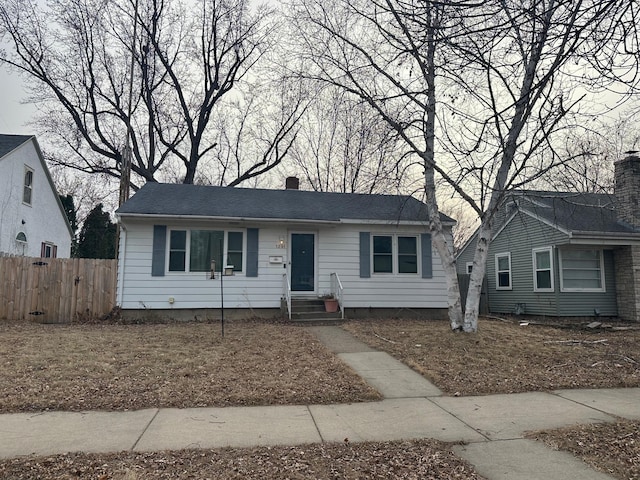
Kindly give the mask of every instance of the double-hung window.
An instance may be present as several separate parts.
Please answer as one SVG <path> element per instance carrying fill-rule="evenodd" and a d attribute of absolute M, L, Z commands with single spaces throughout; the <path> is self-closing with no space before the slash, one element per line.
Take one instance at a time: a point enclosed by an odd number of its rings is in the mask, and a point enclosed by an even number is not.
<path fill-rule="evenodd" d="M 223 267 L 233 266 L 234 272 L 243 272 L 244 238 L 243 232 L 236 231 L 208 230 L 192 229 L 194 230 L 170 230 L 169 241 L 169 272 L 208 272 L 211 267 L 211 262 L 215 261 L 215 271 L 221 271 Z"/>
<path fill-rule="evenodd" d="M 499 253 L 495 255 L 496 284 L 496 290 L 512 290 L 511 260 L 511 256 L 509 252 L 506 253 Z"/>
<path fill-rule="evenodd" d="M 418 237 L 414 235 L 372 235 L 373 246 L 372 250 L 373 260 L 373 273 L 380 274 L 388 273 L 411 274 L 418 274 Z"/>
<path fill-rule="evenodd" d="M 544 248 L 535 249 L 532 251 L 533 259 L 533 270 L 534 292 L 554 292 L 553 265 L 552 247 L 546 247 Z"/>
<path fill-rule="evenodd" d="M 594 249 L 564 249 L 560 251 L 561 291 L 570 291 L 601 292 L 605 291 L 603 258 L 603 254 L 602 250 Z"/>
<path fill-rule="evenodd" d="M 33 178 L 33 170 L 25 165 L 24 175 L 23 196 L 23 203 L 27 205 L 32 205 Z"/>

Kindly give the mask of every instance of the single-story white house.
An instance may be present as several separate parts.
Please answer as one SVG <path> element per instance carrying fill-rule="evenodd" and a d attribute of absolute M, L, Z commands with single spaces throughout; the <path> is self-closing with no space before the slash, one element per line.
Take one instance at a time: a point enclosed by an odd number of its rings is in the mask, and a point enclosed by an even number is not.
<path fill-rule="evenodd" d="M 426 205 L 411 196 L 331 193 L 297 190 L 297 181 L 287 181 L 288 189 L 277 190 L 148 183 L 117 210 L 116 217 L 122 229 L 119 248 L 117 302 L 125 317 L 191 318 L 208 312 L 214 317 L 223 300 L 225 309 L 247 316 L 281 316 L 283 307 L 291 312 L 291 301 L 297 298 L 316 298 L 328 294 L 337 295 L 347 316 L 378 314 L 392 315 L 407 311 L 446 317 L 447 301 L 445 279 L 439 256 L 432 246 Z M 449 236 L 455 221 L 442 214 L 442 219 Z M 217 274 L 211 280 L 212 261 Z"/>

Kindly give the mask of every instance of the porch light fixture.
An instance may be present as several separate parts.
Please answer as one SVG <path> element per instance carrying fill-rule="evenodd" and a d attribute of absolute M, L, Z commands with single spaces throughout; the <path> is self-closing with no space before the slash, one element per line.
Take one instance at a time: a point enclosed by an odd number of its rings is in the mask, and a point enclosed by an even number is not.
<path fill-rule="evenodd" d="M 278 248 L 284 249 L 285 247 L 285 240 L 283 236 L 280 236 L 278 241 L 276 245 L 277 249 Z"/>

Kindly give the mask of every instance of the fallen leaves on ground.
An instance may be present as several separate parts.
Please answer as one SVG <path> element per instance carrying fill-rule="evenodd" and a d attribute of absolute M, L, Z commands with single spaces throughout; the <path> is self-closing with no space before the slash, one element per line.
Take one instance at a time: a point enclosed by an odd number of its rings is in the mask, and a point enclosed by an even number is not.
<path fill-rule="evenodd" d="M 41 457 L 26 457 L 0 461 L 0 478 L 10 478 L 14 480 L 38 479 L 43 480 L 82 478 L 92 480 L 111 480 L 200 479 L 222 480 L 231 479 L 294 479 L 339 480 L 394 479 L 437 480 L 445 479 L 460 480 L 481 480 L 470 465 L 454 455 L 447 444 L 431 440 L 418 440 L 399 442 L 324 444 L 313 444 L 291 447 L 264 447 L 239 449 L 229 448 L 214 450 L 189 450 L 147 453 L 122 452 L 111 454 L 72 454 Z"/>
<path fill-rule="evenodd" d="M 0 412 L 110 410 L 129 410 L 156 407 L 192 407 L 290 404 L 321 404 L 377 400 L 381 396 L 304 329 L 292 325 L 245 321 L 227 323 L 224 339 L 218 324 L 194 323 L 148 325 L 72 325 L 0 324 Z"/>
<path fill-rule="evenodd" d="M 640 386 L 640 330 L 615 331 L 605 330 L 562 329 L 539 325 L 521 326 L 513 323 L 481 319 L 477 334 L 453 333 L 445 321 L 403 320 L 382 320 L 352 321 L 343 326 L 367 344 L 389 353 L 428 378 L 448 395 L 475 395 L 555 390 L 560 389 L 633 387 Z"/>
<path fill-rule="evenodd" d="M 594 468 L 621 480 L 640 480 L 640 421 L 625 420 L 614 423 L 600 423 L 568 427 L 554 430 L 543 431 L 530 433 L 527 437 L 542 441 L 552 449 L 569 451 Z"/>

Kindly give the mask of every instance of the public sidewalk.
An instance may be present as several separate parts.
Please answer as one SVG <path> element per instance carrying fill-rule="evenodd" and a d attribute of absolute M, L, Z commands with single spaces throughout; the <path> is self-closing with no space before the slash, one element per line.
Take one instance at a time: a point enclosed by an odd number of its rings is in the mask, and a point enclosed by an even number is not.
<path fill-rule="evenodd" d="M 640 389 L 565 390 L 548 393 L 537 392 L 520 394 L 465 397 L 446 397 L 430 382 L 385 353 L 376 351 L 358 341 L 339 327 L 306 327 L 385 397 L 383 401 L 349 404 L 175 409 L 150 409 L 127 412 L 54 412 L 0 415 L 0 459 L 30 454 L 45 455 L 75 451 L 93 452 L 136 451 L 152 451 L 169 449 L 233 447 L 300 444 L 316 442 L 375 441 L 427 438 L 466 443 L 455 447 L 456 453 L 470 461 L 481 475 L 491 480 L 506 479 L 512 480 L 561 479 L 602 480 L 612 478 L 596 472 L 569 454 L 554 451 L 537 442 L 523 439 L 523 432 L 582 423 L 615 421 L 615 416 L 640 420 Z"/>

